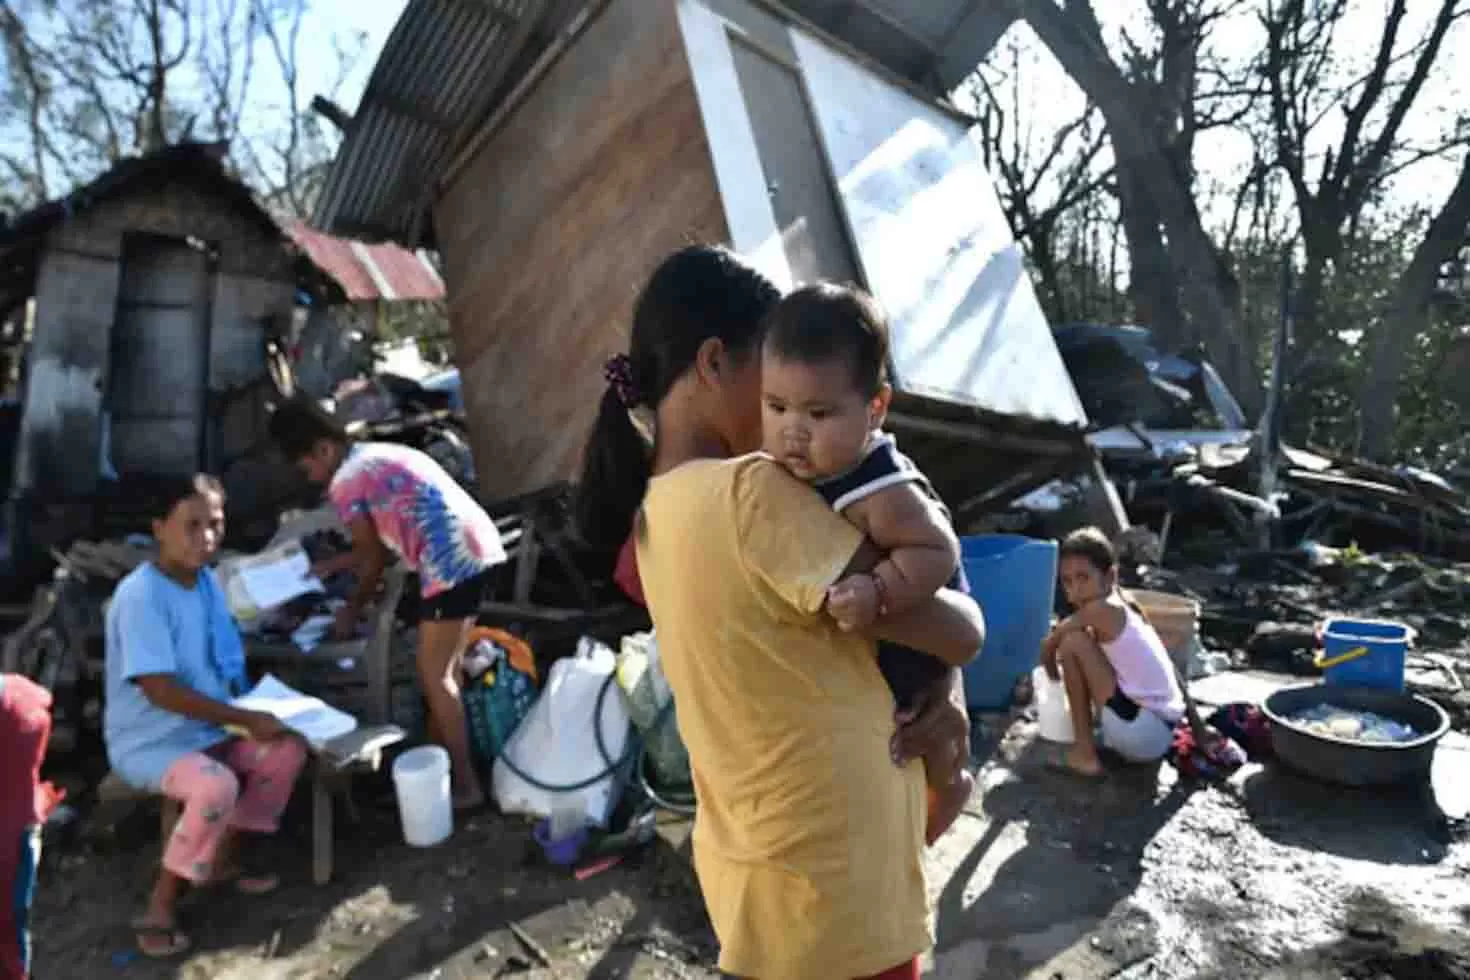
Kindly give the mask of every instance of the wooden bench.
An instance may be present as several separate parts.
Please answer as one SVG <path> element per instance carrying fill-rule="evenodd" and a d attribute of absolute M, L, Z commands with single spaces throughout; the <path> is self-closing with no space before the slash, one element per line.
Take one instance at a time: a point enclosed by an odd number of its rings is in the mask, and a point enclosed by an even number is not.
<path fill-rule="evenodd" d="M 312 753 L 308 764 L 313 795 L 313 881 L 323 885 L 332 878 L 335 846 L 334 799 L 342 796 L 350 817 L 356 817 L 350 791 L 353 776 L 380 772 L 384 750 L 404 740 L 406 733 L 391 721 L 391 704 L 393 653 L 412 637 L 398 630 L 396 613 L 408 573 L 401 563 L 385 571 L 382 594 L 373 611 L 368 637 L 359 640 L 325 642 L 307 654 L 291 643 L 246 642 L 247 661 L 254 667 L 268 669 L 287 683 L 357 717 L 359 728 L 322 746 Z M 339 664 L 352 660 L 355 670 L 342 671 Z"/>

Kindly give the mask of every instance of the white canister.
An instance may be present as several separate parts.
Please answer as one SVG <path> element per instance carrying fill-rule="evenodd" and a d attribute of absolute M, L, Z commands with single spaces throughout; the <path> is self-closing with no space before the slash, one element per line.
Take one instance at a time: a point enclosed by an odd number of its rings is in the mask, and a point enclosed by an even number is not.
<path fill-rule="evenodd" d="M 392 771 L 403 829 L 405 842 L 413 847 L 431 847 L 443 842 L 453 833 L 453 816 L 450 785 L 450 762 L 448 754 L 442 747 L 431 745 L 410 749 L 395 760 Z"/>

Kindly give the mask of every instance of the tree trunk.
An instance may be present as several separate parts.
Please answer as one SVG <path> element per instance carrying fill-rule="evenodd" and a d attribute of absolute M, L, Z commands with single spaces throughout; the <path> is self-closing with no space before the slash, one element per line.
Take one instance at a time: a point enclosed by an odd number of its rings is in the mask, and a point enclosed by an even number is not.
<path fill-rule="evenodd" d="M 1055 252 L 1055 237 L 1053 228 L 1049 224 L 1034 227 L 1029 237 L 1032 250 L 1032 259 L 1039 281 L 1039 292 L 1043 309 L 1049 321 L 1054 324 L 1066 323 L 1069 319 L 1068 305 L 1064 293 Z"/>
<path fill-rule="evenodd" d="M 1116 169 L 1120 212 L 1129 252 L 1129 293 L 1138 321 L 1151 329 L 1159 342 L 1170 349 L 1190 343 L 1189 326 L 1180 304 L 1179 288 L 1165 243 L 1158 213 L 1134 165 L 1120 161 Z"/>
<path fill-rule="evenodd" d="M 1022 15 L 1068 74 L 1098 106 L 1104 118 L 1119 169 L 1133 171 L 1137 187 L 1147 192 L 1164 233 L 1169 258 L 1178 281 L 1179 304 L 1208 356 L 1251 418 L 1259 414 L 1262 398 L 1261 379 L 1252 350 L 1242 336 L 1239 313 L 1239 292 L 1204 228 L 1184 172 L 1171 159 L 1168 145 L 1173 134 L 1162 133 L 1145 121 L 1163 117 L 1140 106 L 1151 96 L 1130 83 L 1108 56 L 1084 5 L 1061 8 L 1052 0 L 1020 0 Z"/>
<path fill-rule="evenodd" d="M 1470 225 L 1470 154 L 1466 156 L 1456 185 L 1433 220 L 1395 287 L 1384 317 L 1369 337 L 1369 358 L 1361 395 L 1358 452 L 1366 458 L 1384 460 L 1394 452 L 1395 408 L 1406 348 L 1423 333 L 1429 318 L 1429 309 L 1442 265 L 1464 244 Z"/>

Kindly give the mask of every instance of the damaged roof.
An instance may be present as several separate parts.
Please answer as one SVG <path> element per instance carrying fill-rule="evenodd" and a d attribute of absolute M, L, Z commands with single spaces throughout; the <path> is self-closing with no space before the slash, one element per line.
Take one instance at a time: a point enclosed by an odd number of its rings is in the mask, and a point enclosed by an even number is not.
<path fill-rule="evenodd" d="M 106 201 L 128 193 L 136 184 L 151 182 L 184 182 L 222 198 L 269 235 L 280 235 L 280 227 L 255 199 L 248 188 L 226 172 L 223 163 L 228 144 L 187 142 L 173 145 L 146 155 L 124 159 L 91 182 L 0 225 L 0 318 L 5 316 L 31 295 L 44 239 L 55 226 Z"/>
<path fill-rule="evenodd" d="M 786 0 L 782 4 L 821 29 L 936 96 L 943 96 L 954 90 L 975 69 L 1017 17 L 1010 4 L 987 0 Z"/>
<path fill-rule="evenodd" d="M 315 265 L 338 283 L 349 302 L 388 301 L 427 301 L 442 300 L 446 294 L 442 278 L 426 254 L 408 250 L 391 243 L 370 244 L 354 240 L 340 238 L 316 230 L 299 221 L 293 221 L 286 226 L 287 234 Z"/>
<path fill-rule="evenodd" d="M 384 46 L 329 172 L 311 224 L 332 233 L 376 240 L 389 239 L 414 247 L 433 244 L 427 217 L 433 190 L 452 158 L 558 38 L 575 33 L 592 8 L 602 5 L 581 0 L 410 0 Z"/>
<path fill-rule="evenodd" d="M 275 221 L 258 203 L 249 189 L 226 171 L 223 161 L 228 152 L 228 143 L 185 142 L 172 145 L 145 155 L 123 159 L 92 181 L 59 198 L 46 202 L 0 226 L 0 249 L 8 249 L 45 235 L 57 224 L 74 215 L 127 192 L 138 182 L 187 182 L 199 185 L 225 199 L 271 234 L 279 234 L 280 230 Z"/>
<path fill-rule="evenodd" d="M 573 36 L 607 0 L 410 0 L 382 52 L 328 174 L 312 224 L 333 233 L 376 240 L 389 239 L 413 247 L 434 245 L 430 211 L 434 189 L 461 151 L 542 57 Z M 754 0 L 825 32 L 937 97 L 943 97 L 969 75 L 1015 18 L 1006 5 L 986 0 Z"/>
<path fill-rule="evenodd" d="M 31 296 L 45 239 L 56 226 L 103 203 L 132 192 L 137 186 L 164 183 L 190 185 L 226 202 L 269 237 L 279 238 L 283 247 L 298 254 L 298 274 L 316 282 L 338 287 L 348 301 L 401 300 L 438 300 L 444 298 L 444 286 L 439 273 L 426 256 L 391 244 L 367 244 L 325 234 L 294 220 L 283 227 L 257 200 L 249 188 L 226 170 L 228 144 L 186 142 L 120 161 L 93 181 L 0 225 L 0 318 Z"/>

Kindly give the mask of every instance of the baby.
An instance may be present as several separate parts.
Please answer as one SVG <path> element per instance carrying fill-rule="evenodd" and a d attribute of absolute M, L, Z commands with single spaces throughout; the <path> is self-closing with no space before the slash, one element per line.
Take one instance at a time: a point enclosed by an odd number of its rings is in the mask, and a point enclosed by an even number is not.
<path fill-rule="evenodd" d="M 885 379 L 889 345 L 887 319 L 874 299 L 858 289 L 824 283 L 801 288 L 783 299 L 768 315 L 762 349 L 763 448 L 795 476 L 808 483 L 887 555 L 870 573 L 849 577 L 832 588 L 826 608 L 844 630 L 868 629 L 880 616 L 912 608 L 945 586 L 968 592 L 959 561 L 959 546 L 947 514 L 927 479 L 882 429 L 893 391 Z M 965 768 L 967 746 L 957 741 L 923 759 L 930 796 L 926 835 L 931 844 L 952 824 L 969 798 L 974 780 Z M 901 711 L 914 708 L 917 697 L 951 669 L 931 656 L 893 644 L 879 643 L 879 665 Z"/>

